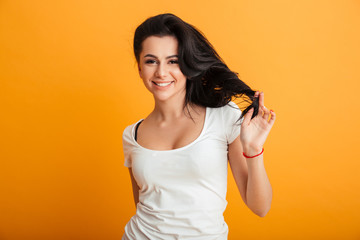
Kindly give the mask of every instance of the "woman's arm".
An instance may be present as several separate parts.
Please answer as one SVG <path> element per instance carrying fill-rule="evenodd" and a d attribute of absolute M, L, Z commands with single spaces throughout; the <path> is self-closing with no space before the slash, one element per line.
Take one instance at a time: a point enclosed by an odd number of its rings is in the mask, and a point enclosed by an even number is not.
<path fill-rule="evenodd" d="M 134 201 L 135 203 L 135 207 L 137 207 L 137 203 L 139 202 L 139 187 L 136 182 L 136 180 L 135 180 L 132 172 L 132 168 L 129 168 L 129 172 L 131 180 L 133 192 Z"/>
<path fill-rule="evenodd" d="M 264 105 L 264 93 L 256 91 L 255 97 L 259 99 L 259 110 L 257 115 L 253 118 L 251 118 L 254 110 L 252 107 L 245 115 L 241 125 L 240 136 L 233 141 L 229 146 L 228 153 L 228 157 L 235 181 L 236 181 L 239 191 L 247 206 L 256 214 L 262 217 L 266 215 L 270 208 L 272 197 L 272 189 L 264 167 L 263 154 L 253 158 L 247 158 L 243 156 L 243 152 L 248 156 L 254 156 L 260 153 L 267 137 L 275 121 L 275 113 L 271 110 L 269 111 Z"/>
<path fill-rule="evenodd" d="M 253 158 L 246 159 L 242 154 L 243 149 L 239 136 L 234 141 L 234 142 L 229 145 L 228 156 L 229 161 L 232 172 L 233 175 L 241 196 L 246 205 L 256 214 L 261 217 L 264 217 L 270 209 L 272 198 L 272 188 L 266 173 L 263 160 L 263 155 Z M 262 151 L 260 150 L 258 153 Z"/>

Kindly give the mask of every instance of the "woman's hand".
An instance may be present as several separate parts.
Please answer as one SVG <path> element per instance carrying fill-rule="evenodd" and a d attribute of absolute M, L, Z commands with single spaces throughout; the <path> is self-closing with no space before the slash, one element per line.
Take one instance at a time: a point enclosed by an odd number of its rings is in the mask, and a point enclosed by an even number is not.
<path fill-rule="evenodd" d="M 247 155 L 252 156 L 260 153 L 267 137 L 275 121 L 276 116 L 273 110 L 267 109 L 264 105 L 264 93 L 258 91 L 255 93 L 255 97 L 259 97 L 259 110 L 257 115 L 252 119 L 251 119 L 254 109 L 252 108 L 245 114 L 244 119 L 241 126 L 240 138 L 243 146 L 244 152 Z"/>

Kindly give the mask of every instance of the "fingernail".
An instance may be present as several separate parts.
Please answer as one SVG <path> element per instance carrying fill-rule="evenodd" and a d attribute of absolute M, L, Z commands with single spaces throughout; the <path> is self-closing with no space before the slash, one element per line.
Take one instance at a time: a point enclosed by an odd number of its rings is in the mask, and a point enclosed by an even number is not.
<path fill-rule="evenodd" d="M 275 111 L 271 109 L 270 111 L 273 112 Z"/>

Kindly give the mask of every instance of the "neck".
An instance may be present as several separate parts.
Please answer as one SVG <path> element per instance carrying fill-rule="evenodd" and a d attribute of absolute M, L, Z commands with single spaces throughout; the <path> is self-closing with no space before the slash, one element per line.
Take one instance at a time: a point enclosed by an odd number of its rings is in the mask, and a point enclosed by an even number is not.
<path fill-rule="evenodd" d="M 170 121 L 181 118 L 185 115 L 184 106 L 185 99 L 184 98 L 181 102 L 180 100 L 175 98 L 176 99 L 169 99 L 165 101 L 160 101 L 155 99 L 155 105 L 154 109 L 152 113 L 153 117 L 158 121 L 165 122 Z"/>

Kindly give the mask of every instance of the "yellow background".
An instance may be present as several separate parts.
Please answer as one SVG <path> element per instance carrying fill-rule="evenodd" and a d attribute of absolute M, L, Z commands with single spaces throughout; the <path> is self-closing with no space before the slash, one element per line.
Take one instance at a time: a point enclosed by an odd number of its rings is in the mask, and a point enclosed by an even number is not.
<path fill-rule="evenodd" d="M 125 127 L 146 116 L 152 110 L 153 100 L 138 76 L 132 50 L 132 39 L 135 28 L 146 18 L 160 13 L 171 12 L 199 28 L 208 38 L 231 69 L 253 88 L 265 92 L 265 105 L 277 112 L 277 119 L 265 145 L 265 164 L 274 192 L 272 207 L 266 218 L 257 217 L 243 204 L 229 170 L 228 206 L 224 216 L 230 228 L 229 239 L 360 239 L 360 156 L 359 152 L 360 26 L 360 2 L 347 0 L 264 1 L 236 0 L 222 2 L 213 0 L 153 1 L 45 1 L 20 1 L 0 0 L 0 9 L 0 240 L 7 240 L 84 240 L 113 240 L 121 238 L 125 224 L 135 212 L 129 175 L 123 161 L 121 135 Z"/>

